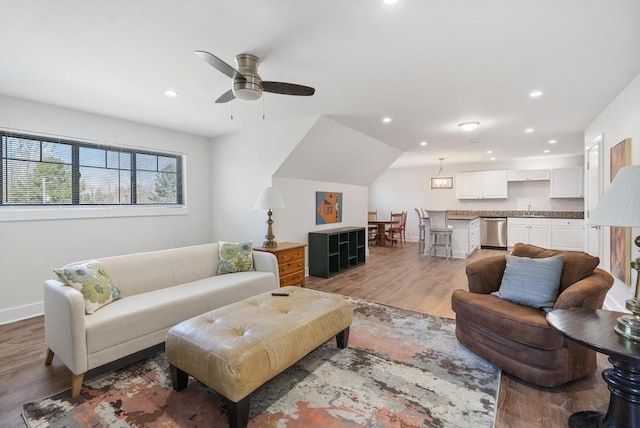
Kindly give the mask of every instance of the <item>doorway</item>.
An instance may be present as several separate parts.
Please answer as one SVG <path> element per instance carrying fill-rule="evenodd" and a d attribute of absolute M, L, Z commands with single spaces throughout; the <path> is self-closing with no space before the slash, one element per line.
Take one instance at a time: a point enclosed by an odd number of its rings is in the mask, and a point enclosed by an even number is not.
<path fill-rule="evenodd" d="M 586 150 L 586 192 L 585 211 L 586 241 L 586 251 L 591 255 L 599 257 L 602 263 L 602 230 L 601 226 L 591 225 L 588 224 L 590 214 L 597 205 L 600 199 L 602 192 L 602 156 L 603 136 L 601 134 L 593 140 L 593 144 Z"/>

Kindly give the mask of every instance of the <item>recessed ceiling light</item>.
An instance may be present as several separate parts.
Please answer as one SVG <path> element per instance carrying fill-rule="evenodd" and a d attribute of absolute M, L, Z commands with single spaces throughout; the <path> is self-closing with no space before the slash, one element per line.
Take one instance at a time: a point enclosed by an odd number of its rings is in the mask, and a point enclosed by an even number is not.
<path fill-rule="evenodd" d="M 421 146 L 426 146 L 427 144 L 427 142 L 425 141 L 423 141 L 421 142 L 420 143 Z"/>
<path fill-rule="evenodd" d="M 494 153 L 493 152 L 493 150 L 489 150 L 485 153 L 490 154 Z"/>
<path fill-rule="evenodd" d="M 544 151 L 543 149 L 543 153 L 548 153 L 551 151 L 549 149 L 545 149 Z"/>
<path fill-rule="evenodd" d="M 534 131 L 534 129 L 532 128 L 528 128 L 523 132 L 528 133 L 533 133 Z"/>
<path fill-rule="evenodd" d="M 479 122 L 475 121 L 471 121 L 469 122 L 464 122 L 459 124 L 458 126 L 462 129 L 466 131 L 470 131 L 475 129 L 479 126 Z"/>
<path fill-rule="evenodd" d="M 553 144 L 557 143 L 557 140 L 553 139 L 548 141 L 549 144 Z"/>
<path fill-rule="evenodd" d="M 533 90 L 529 95 L 530 97 L 535 98 L 540 97 L 543 93 L 544 92 L 537 90 Z"/>
<path fill-rule="evenodd" d="M 382 119 L 383 123 L 390 123 L 392 119 L 389 117 L 385 117 Z"/>
<path fill-rule="evenodd" d="M 179 93 L 174 90 L 165 90 L 164 93 L 166 96 L 171 97 L 176 97 L 178 94 Z"/>

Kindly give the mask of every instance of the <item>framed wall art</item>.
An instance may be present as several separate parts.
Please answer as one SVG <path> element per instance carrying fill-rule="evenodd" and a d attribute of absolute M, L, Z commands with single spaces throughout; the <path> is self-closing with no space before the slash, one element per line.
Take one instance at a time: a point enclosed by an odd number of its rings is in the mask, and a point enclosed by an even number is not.
<path fill-rule="evenodd" d="M 334 223 L 340 223 L 342 220 L 342 192 L 316 192 L 316 225 Z"/>
<path fill-rule="evenodd" d="M 625 227 L 619 227 L 612 226 L 610 229 L 610 273 L 627 284 L 631 285 L 631 269 L 630 265 L 631 249 L 631 228 Z M 610 148 L 610 181 L 612 181 L 619 170 L 623 167 L 631 164 L 631 139 L 626 139 Z"/>

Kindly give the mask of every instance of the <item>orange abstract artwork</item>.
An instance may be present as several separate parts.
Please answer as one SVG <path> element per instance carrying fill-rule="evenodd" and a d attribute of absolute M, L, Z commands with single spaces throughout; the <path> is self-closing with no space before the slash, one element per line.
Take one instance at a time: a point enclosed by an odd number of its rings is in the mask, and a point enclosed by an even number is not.
<path fill-rule="evenodd" d="M 338 192 L 316 192 L 316 224 L 338 223 L 342 221 L 342 193 Z"/>

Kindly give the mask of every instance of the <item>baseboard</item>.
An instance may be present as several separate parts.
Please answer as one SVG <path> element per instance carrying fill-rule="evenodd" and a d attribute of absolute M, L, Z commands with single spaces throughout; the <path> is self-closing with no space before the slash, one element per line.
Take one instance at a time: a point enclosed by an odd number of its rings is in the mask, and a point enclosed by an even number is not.
<path fill-rule="evenodd" d="M 30 318 L 44 314 L 44 302 L 40 302 L 32 304 L 16 307 L 0 310 L 0 325 L 14 322 L 25 319 Z"/>

